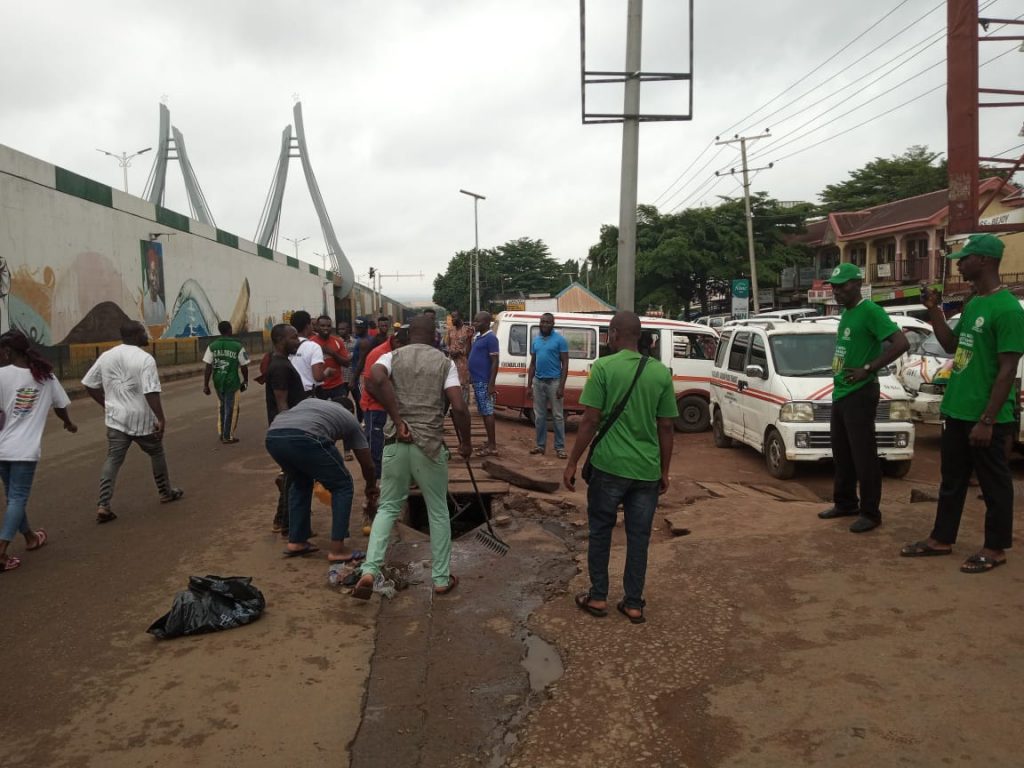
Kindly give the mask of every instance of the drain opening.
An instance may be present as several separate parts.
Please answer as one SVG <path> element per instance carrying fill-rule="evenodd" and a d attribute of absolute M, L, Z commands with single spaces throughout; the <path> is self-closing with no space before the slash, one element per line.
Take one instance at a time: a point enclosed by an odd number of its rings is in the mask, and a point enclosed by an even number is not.
<path fill-rule="evenodd" d="M 452 530 L 452 538 L 457 539 L 473 531 L 485 522 L 485 512 L 475 494 L 467 495 L 460 495 L 449 494 L 448 499 L 448 507 Z M 421 532 L 429 534 L 429 521 L 425 501 L 421 495 L 411 495 L 408 499 L 409 526 Z M 491 515 L 493 495 L 484 493 L 482 495 L 487 514 Z"/>

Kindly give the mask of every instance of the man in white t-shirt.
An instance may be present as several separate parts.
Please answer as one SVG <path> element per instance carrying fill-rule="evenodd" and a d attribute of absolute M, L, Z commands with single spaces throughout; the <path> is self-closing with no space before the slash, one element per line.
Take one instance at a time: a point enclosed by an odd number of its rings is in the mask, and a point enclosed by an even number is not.
<path fill-rule="evenodd" d="M 292 314 L 291 323 L 298 333 L 300 338 L 299 349 L 288 358 L 302 379 L 304 389 L 307 397 L 312 395 L 314 389 L 324 378 L 324 361 L 323 348 L 309 338 L 314 332 L 310 313 L 300 309 Z"/>
<path fill-rule="evenodd" d="M 147 329 L 140 322 L 130 322 L 121 327 L 122 345 L 103 353 L 89 370 L 82 381 L 91 397 L 104 408 L 109 452 L 101 474 L 99 500 L 97 506 L 97 523 L 108 523 L 117 517 L 110 508 L 116 477 L 130 446 L 134 441 L 151 458 L 153 475 L 162 504 L 175 501 L 184 495 L 184 490 L 171 486 L 162 442 L 165 429 L 165 420 L 160 396 L 161 388 L 155 360 L 141 348 L 149 344 Z"/>

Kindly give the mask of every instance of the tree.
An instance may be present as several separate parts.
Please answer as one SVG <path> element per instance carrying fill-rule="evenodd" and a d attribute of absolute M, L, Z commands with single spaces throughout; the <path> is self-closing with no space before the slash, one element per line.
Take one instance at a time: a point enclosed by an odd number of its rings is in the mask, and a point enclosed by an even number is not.
<path fill-rule="evenodd" d="M 902 154 L 888 158 L 877 157 L 861 168 L 851 172 L 849 179 L 835 184 L 827 185 L 819 195 L 823 212 L 854 211 L 946 188 L 948 184 L 947 164 L 944 158 L 936 163 L 942 153 L 929 151 L 926 146 L 914 145 Z"/>

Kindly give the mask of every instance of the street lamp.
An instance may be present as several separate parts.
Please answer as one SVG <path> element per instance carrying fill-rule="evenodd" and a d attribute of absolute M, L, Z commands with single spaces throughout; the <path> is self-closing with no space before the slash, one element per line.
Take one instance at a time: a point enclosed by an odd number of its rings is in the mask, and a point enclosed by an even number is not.
<path fill-rule="evenodd" d="M 299 259 L 299 255 L 298 244 L 311 238 L 307 236 L 308 237 L 296 238 L 291 238 L 285 237 L 284 239 L 288 241 L 293 243 L 295 251 L 295 257 L 297 261 Z"/>
<path fill-rule="evenodd" d="M 485 196 L 466 190 L 460 188 L 459 192 L 473 198 L 474 202 L 474 251 L 470 266 L 470 311 L 472 312 L 474 280 L 476 291 L 476 312 L 472 314 L 479 313 L 481 308 L 480 285 L 479 258 L 478 225 L 478 201 L 486 198 Z M 475 263 L 475 277 L 474 274 L 474 261 Z"/>
<path fill-rule="evenodd" d="M 97 150 L 106 155 L 114 158 L 119 161 L 119 165 L 123 170 L 123 175 L 124 191 L 128 193 L 128 179 L 127 170 L 131 164 L 131 160 L 135 157 L 151 150 L 153 147 L 148 147 L 130 154 L 123 152 L 119 154 L 97 148 Z"/>

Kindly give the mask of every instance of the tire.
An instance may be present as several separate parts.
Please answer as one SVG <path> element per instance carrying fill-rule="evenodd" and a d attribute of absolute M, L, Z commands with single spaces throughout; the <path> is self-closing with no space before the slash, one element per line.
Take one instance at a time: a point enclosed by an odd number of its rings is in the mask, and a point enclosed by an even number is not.
<path fill-rule="evenodd" d="M 908 474 L 911 468 L 912 460 L 883 460 L 882 465 L 882 471 L 885 476 L 891 478 L 903 478 Z"/>
<path fill-rule="evenodd" d="M 794 477 L 796 469 L 796 463 L 787 459 L 785 443 L 776 429 L 769 429 L 764 445 L 764 453 L 767 469 L 774 478 L 787 480 Z"/>
<path fill-rule="evenodd" d="M 521 417 L 531 424 L 535 424 L 534 412 L 533 408 L 527 408 L 521 409 Z"/>
<path fill-rule="evenodd" d="M 714 443 L 717 448 L 728 449 L 734 447 L 734 440 L 726 435 L 724 431 L 724 426 L 720 409 L 715 409 L 712 421 L 712 430 Z"/>
<path fill-rule="evenodd" d="M 690 395 L 680 398 L 677 402 L 679 415 L 675 420 L 675 430 L 682 433 L 696 433 L 706 431 L 710 425 L 710 415 L 708 401 L 696 395 Z"/>

